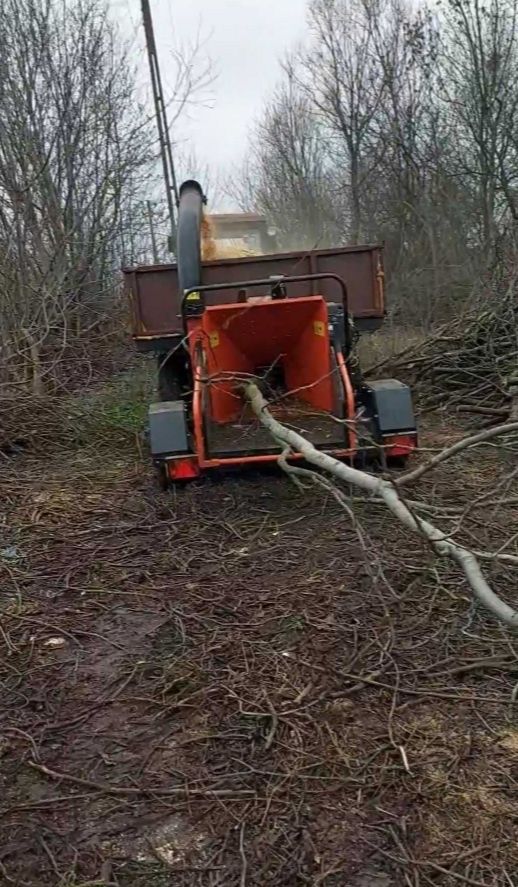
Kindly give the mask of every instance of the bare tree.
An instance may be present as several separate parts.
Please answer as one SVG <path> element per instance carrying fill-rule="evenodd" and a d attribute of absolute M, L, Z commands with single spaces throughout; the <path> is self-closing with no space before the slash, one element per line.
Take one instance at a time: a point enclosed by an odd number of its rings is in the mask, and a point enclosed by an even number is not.
<path fill-rule="evenodd" d="M 121 233 L 131 216 L 128 205 L 134 199 L 134 182 L 144 174 L 153 148 L 143 112 L 135 103 L 131 68 L 102 3 L 80 0 L 64 5 L 45 0 L 3 0 L 0 28 L 2 51 L 0 85 L 0 305 L 3 355 L 9 360 L 10 375 L 32 382 L 34 390 L 40 391 L 50 370 L 41 370 L 42 351 L 64 348 L 72 335 L 95 323 L 113 282 L 113 273 L 121 254 Z"/>
<path fill-rule="evenodd" d="M 488 267 L 503 236 L 514 230 L 517 213 L 517 82 L 516 23 L 518 0 L 450 0 L 433 14 L 424 1 L 417 5 L 407 0 L 312 0 L 309 5 L 310 40 L 287 67 L 284 81 L 266 107 L 261 123 L 254 133 L 247 170 L 243 182 L 247 206 L 259 206 L 281 230 L 290 232 L 290 245 L 308 245 L 308 223 L 312 243 L 379 240 L 387 242 L 387 269 L 393 309 L 405 321 L 429 327 L 455 313 L 466 301 L 478 276 Z"/>
<path fill-rule="evenodd" d="M 452 171 L 465 178 L 475 196 L 475 225 L 480 218 L 480 240 L 486 257 L 490 258 L 507 211 L 511 213 L 513 220 L 517 219 L 516 189 L 518 182 L 518 94 L 516 88 L 518 76 L 518 44 L 517 40 L 518 0 L 447 0 L 444 16 L 444 30 L 442 51 L 443 93 L 454 125 L 455 165 Z"/>
<path fill-rule="evenodd" d="M 370 138 L 375 120 L 386 99 L 387 88 L 385 74 L 375 49 L 374 21 L 384 16 L 381 0 L 363 0 L 355 4 L 342 0 L 313 0 L 309 7 L 309 21 L 313 41 L 308 50 L 299 53 L 298 77 L 300 85 L 326 127 L 329 141 L 328 149 L 337 168 L 341 166 L 348 208 L 349 222 L 348 239 L 355 244 L 364 237 L 364 222 L 362 210 L 362 192 L 376 164 L 376 158 L 366 155 L 364 149 Z"/>
<path fill-rule="evenodd" d="M 459 300 L 465 299 L 466 283 L 472 279 L 477 256 L 469 241 L 473 198 L 463 179 L 453 174 L 452 159 L 455 148 L 453 122 L 441 97 L 443 76 L 440 63 L 440 38 L 439 23 L 425 6 L 416 10 L 402 0 L 388 0 L 382 17 L 373 14 L 368 7 L 375 51 L 383 73 L 386 97 L 373 122 L 371 137 L 364 151 L 377 159 L 375 172 L 366 183 L 362 198 L 372 234 L 387 241 L 387 267 L 396 297 L 393 302 L 400 308 L 403 317 L 419 321 L 426 329 L 455 309 Z"/>
<path fill-rule="evenodd" d="M 252 201 L 256 209 L 265 214 L 277 230 L 280 244 L 285 248 L 319 246 L 325 246 L 341 238 L 339 211 L 333 190 L 333 174 L 326 151 L 326 133 L 308 99 L 297 84 L 293 68 L 289 64 L 285 69 L 286 77 L 264 109 L 263 115 L 256 125 L 246 171 L 241 181 L 238 199 L 245 210 Z"/>
<path fill-rule="evenodd" d="M 0 277 L 0 383 L 29 385 L 37 392 L 56 381 L 56 369 L 63 354 L 77 338 L 98 327 L 116 299 L 119 266 L 151 255 L 148 200 L 157 192 L 158 146 L 151 108 L 137 101 L 134 71 L 129 52 L 110 17 L 104 0 L 0 0 Z M 169 98 L 173 119 L 186 110 L 195 90 L 207 88 L 211 76 L 207 63 L 199 64 L 200 42 L 185 56 L 178 52 L 174 57 L 176 76 L 173 93 Z"/>

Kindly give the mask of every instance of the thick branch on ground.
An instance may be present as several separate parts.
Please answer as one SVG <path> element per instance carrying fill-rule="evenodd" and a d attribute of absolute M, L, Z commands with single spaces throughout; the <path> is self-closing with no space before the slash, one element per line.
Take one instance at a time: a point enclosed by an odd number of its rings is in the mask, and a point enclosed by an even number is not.
<path fill-rule="evenodd" d="M 467 437 L 444 449 L 427 462 L 419 466 L 415 469 L 403 475 L 394 482 L 398 486 L 415 481 L 428 471 L 434 468 L 440 463 L 452 457 L 462 451 L 470 447 L 487 441 L 495 437 L 511 432 L 518 431 L 518 421 L 502 424 Z"/>
<path fill-rule="evenodd" d="M 477 560 L 472 552 L 446 538 L 445 534 L 428 521 L 415 516 L 400 497 L 393 484 L 387 480 L 356 469 L 318 450 L 301 435 L 285 426 L 274 418 L 268 410 L 268 404 L 257 386 L 252 381 L 244 384 L 244 392 L 256 416 L 273 437 L 294 452 L 300 452 L 308 462 L 350 485 L 351 484 L 381 499 L 393 515 L 406 527 L 425 538 L 432 546 L 438 555 L 450 558 L 460 566 L 476 599 L 500 620 L 513 628 L 518 626 L 518 612 L 503 601 L 494 593 L 483 575 Z M 286 457 L 284 453 L 281 459 Z"/>

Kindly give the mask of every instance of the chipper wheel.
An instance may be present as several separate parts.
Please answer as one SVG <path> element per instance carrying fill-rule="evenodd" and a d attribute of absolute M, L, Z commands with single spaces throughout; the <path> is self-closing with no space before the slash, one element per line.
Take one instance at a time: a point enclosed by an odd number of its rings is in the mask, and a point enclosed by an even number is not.
<path fill-rule="evenodd" d="M 160 354 L 158 357 L 158 395 L 160 401 L 175 401 L 181 399 L 182 394 L 180 381 L 178 373 L 178 367 L 168 354 Z"/>

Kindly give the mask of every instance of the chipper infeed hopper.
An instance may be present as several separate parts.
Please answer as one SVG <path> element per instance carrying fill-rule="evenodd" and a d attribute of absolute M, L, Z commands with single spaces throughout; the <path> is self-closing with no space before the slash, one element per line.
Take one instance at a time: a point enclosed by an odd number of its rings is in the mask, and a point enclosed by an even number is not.
<path fill-rule="evenodd" d="M 303 434 L 314 446 L 342 459 L 355 460 L 372 452 L 385 459 L 406 457 L 416 444 L 416 430 L 409 387 L 393 379 L 365 382 L 352 352 L 356 336 L 346 277 L 313 261 L 307 273 L 285 273 L 285 255 L 207 263 L 202 266 L 200 255 L 200 229 L 204 196 L 198 183 L 189 180 L 180 190 L 177 265 L 131 269 L 126 272 L 127 287 L 133 311 L 135 339 L 141 350 L 157 352 L 159 365 L 159 400 L 150 406 L 149 427 L 151 452 L 164 482 L 190 479 L 209 469 L 276 461 L 281 449 L 251 410 L 243 394 L 247 379 L 257 382 L 276 418 Z M 382 298 L 382 273 L 378 263 L 371 278 Z M 167 300 L 167 284 L 161 268 L 169 269 L 170 306 Z M 161 314 L 159 305 L 168 305 L 167 324 Z M 357 265 L 351 277 L 357 285 L 360 276 Z M 252 266 L 256 276 L 247 277 L 247 266 Z M 381 310 L 378 302 L 368 319 Z M 263 268 L 269 273 L 262 277 L 256 270 Z M 277 264 L 283 273 L 275 273 Z"/>

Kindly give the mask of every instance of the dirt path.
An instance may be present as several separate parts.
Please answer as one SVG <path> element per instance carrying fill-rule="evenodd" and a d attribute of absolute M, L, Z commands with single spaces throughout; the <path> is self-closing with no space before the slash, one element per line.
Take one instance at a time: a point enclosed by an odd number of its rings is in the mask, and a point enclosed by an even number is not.
<path fill-rule="evenodd" d="M 518 739 L 512 695 L 518 679 L 515 648 L 498 626 L 472 610 L 456 570 L 425 557 L 420 544 L 394 529 L 382 511 L 357 507 L 370 536 L 364 556 L 355 531 L 332 499 L 303 497 L 282 477 L 266 475 L 199 484 L 171 494 L 158 493 L 150 470 L 133 454 L 74 451 L 48 460 L 23 455 L 2 463 L 0 678 L 2 682 L 0 884 L 80 886 L 87 883 L 139 887 L 174 885 L 377 887 L 518 884 Z M 443 501 L 469 501 L 480 485 L 480 468 L 469 460 L 464 476 L 444 475 Z M 495 573 L 501 591 L 509 591 L 509 576 Z M 507 523 L 518 519 L 512 509 L 500 518 Z"/>

